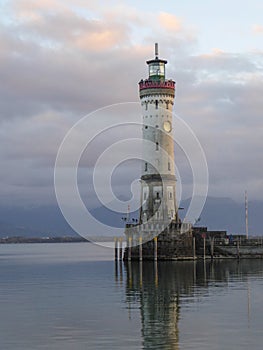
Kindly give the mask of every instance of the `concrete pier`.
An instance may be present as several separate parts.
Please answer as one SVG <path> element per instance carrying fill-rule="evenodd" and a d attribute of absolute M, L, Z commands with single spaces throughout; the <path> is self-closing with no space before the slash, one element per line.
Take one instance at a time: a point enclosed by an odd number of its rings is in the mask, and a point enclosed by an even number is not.
<path fill-rule="evenodd" d="M 135 260 L 139 261 L 150 260 L 154 261 L 173 260 L 192 260 L 201 259 L 205 261 L 208 257 L 212 260 L 219 259 L 231 259 L 258 258 L 263 259 L 263 242 L 262 237 L 246 239 L 245 235 L 228 236 L 226 231 L 209 231 L 205 228 L 193 228 L 191 231 L 183 233 L 174 226 L 171 225 L 162 232 L 162 233 L 146 242 L 143 241 L 142 235 L 138 236 L 134 241 L 139 243 L 143 242 L 137 246 L 131 246 L 131 236 L 128 240 L 128 245 L 124 252 L 123 260 Z"/>

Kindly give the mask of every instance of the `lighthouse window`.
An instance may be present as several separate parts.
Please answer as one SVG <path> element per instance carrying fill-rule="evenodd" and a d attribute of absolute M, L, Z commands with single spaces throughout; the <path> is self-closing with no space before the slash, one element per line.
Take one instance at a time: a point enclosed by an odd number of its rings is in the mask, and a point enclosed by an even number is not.
<path fill-rule="evenodd" d="M 156 150 L 159 150 L 159 144 L 160 143 L 156 142 Z"/>
<path fill-rule="evenodd" d="M 149 164 L 145 163 L 145 171 L 149 170 L 148 169 L 148 165 Z"/>
<path fill-rule="evenodd" d="M 172 192 L 169 192 L 169 199 L 172 199 Z"/>
<path fill-rule="evenodd" d="M 169 102 L 166 102 L 166 109 L 169 109 Z"/>
<path fill-rule="evenodd" d="M 160 197 L 159 192 L 156 192 L 156 198 L 159 199 Z"/>
<path fill-rule="evenodd" d="M 148 126 L 145 126 L 145 129 L 148 129 Z"/>
<path fill-rule="evenodd" d="M 172 170 L 171 169 L 171 166 L 169 161 L 168 163 L 168 171 Z"/>
<path fill-rule="evenodd" d="M 158 109 L 158 100 L 156 100 L 155 103 L 155 108 Z"/>
<path fill-rule="evenodd" d="M 148 108 L 148 103 L 145 103 L 145 110 L 149 109 Z"/>

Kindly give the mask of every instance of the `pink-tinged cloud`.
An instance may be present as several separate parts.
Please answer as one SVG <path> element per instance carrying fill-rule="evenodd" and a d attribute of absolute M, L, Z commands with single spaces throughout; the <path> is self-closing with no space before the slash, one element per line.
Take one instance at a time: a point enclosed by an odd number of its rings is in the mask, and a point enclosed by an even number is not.
<path fill-rule="evenodd" d="M 82 49 L 90 50 L 95 51 L 100 51 L 104 50 L 109 49 L 119 44 L 124 41 L 125 37 L 124 33 L 115 29 L 110 28 L 106 29 L 106 28 L 101 30 L 85 33 L 83 33 L 76 38 L 75 42 L 76 46 Z"/>
<path fill-rule="evenodd" d="M 182 24 L 180 19 L 179 19 L 174 15 L 170 13 L 162 12 L 159 15 L 159 22 L 162 27 L 167 30 L 176 31 L 181 31 L 182 27 Z"/>
<path fill-rule="evenodd" d="M 44 13 L 53 13 L 57 12 L 68 11 L 70 7 L 69 5 L 69 1 L 51 0 L 33 1 L 35 0 L 21 0 L 19 1 L 12 1 L 11 3 L 13 14 L 19 17 L 21 15 L 25 14 L 39 13 L 37 14 Z"/>
<path fill-rule="evenodd" d="M 253 33 L 258 34 L 263 34 L 263 25 L 257 25 L 257 24 L 253 26 L 252 29 Z"/>

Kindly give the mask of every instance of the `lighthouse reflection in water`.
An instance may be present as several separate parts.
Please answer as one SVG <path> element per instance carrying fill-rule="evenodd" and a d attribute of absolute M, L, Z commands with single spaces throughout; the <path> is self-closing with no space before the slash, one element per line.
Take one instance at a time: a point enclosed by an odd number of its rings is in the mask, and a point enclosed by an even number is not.
<path fill-rule="evenodd" d="M 251 314 L 255 300 L 251 300 L 253 292 L 253 284 L 249 283 L 257 276 L 262 282 L 262 262 L 258 260 L 250 261 L 238 261 L 209 262 L 155 262 L 149 261 L 133 263 L 128 262 L 124 265 L 120 262 L 116 262 L 115 269 L 116 282 L 125 287 L 125 300 L 127 316 L 132 321 L 139 309 L 141 322 L 141 337 L 142 349 L 161 349 L 165 350 L 190 349 L 228 349 L 237 346 L 236 348 L 243 349 L 247 340 L 254 339 L 255 345 L 259 343 L 258 332 L 259 327 L 257 323 L 258 311 L 254 310 L 254 319 Z"/>
<path fill-rule="evenodd" d="M 178 325 L 180 309 L 180 301 L 179 303 L 180 290 L 188 289 L 187 285 L 179 285 L 180 278 L 175 279 L 173 275 L 175 273 L 182 274 L 184 269 L 178 269 L 174 270 L 171 263 L 153 263 L 149 262 L 142 264 L 127 264 L 127 296 L 128 312 L 130 306 L 135 302 L 139 302 L 141 306 L 142 338 L 144 349 L 163 349 L 165 338 L 170 347 L 173 345 L 173 349 L 179 349 L 178 344 Z M 185 273 L 191 275 L 193 271 L 191 265 L 185 266 Z"/>

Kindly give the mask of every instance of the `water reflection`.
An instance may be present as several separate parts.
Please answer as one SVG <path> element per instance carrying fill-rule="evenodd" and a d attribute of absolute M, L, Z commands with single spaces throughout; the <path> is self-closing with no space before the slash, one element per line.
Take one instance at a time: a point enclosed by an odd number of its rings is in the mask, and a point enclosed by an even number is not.
<path fill-rule="evenodd" d="M 128 262 L 125 264 L 126 282 L 126 305 L 130 314 L 133 308 L 140 308 L 141 318 L 141 326 L 143 349 L 171 349 L 175 350 L 179 349 L 179 335 L 180 311 L 182 305 L 194 301 L 196 297 L 201 298 L 209 294 L 212 287 L 213 293 L 217 289 L 226 288 L 230 282 L 241 282 L 245 281 L 245 285 L 249 287 L 248 276 L 262 276 L 263 264 L 262 260 L 245 260 L 241 261 L 231 260 L 232 261 L 212 262 L 138 262 Z M 248 319 L 249 317 L 249 290 L 248 288 Z"/>

